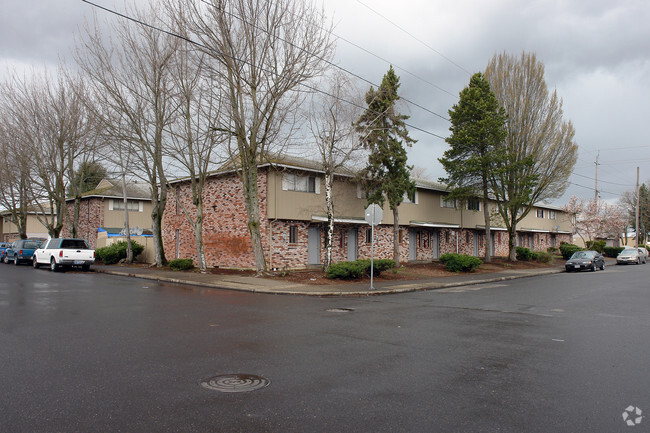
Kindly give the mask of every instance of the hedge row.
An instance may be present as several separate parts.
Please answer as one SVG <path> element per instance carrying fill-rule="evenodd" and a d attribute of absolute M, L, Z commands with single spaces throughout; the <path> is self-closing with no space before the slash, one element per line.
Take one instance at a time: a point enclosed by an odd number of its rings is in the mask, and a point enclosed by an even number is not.
<path fill-rule="evenodd" d="M 126 258 L 127 254 L 127 241 L 119 241 L 108 246 L 96 249 L 95 252 L 96 256 L 103 264 L 108 265 L 114 264 Z M 144 246 L 139 244 L 135 241 L 131 240 L 133 255 L 135 258 L 144 251 Z"/>
<path fill-rule="evenodd" d="M 329 267 L 327 271 L 327 277 L 331 279 L 357 279 L 363 276 L 369 276 L 370 274 L 371 261 L 367 259 L 361 259 L 350 262 L 343 262 L 332 264 Z M 382 271 L 395 267 L 395 261 L 388 259 L 375 259 L 373 265 L 373 276 L 379 276 Z"/>
<path fill-rule="evenodd" d="M 449 271 L 454 272 L 471 272 L 480 266 L 483 262 L 479 258 L 472 256 L 454 253 L 448 253 L 440 256 L 439 259 L 441 263 L 445 264 L 445 268 Z"/>
<path fill-rule="evenodd" d="M 516 256 L 517 260 L 525 261 L 529 261 L 533 260 L 537 261 L 541 263 L 550 263 L 554 260 L 552 252 L 531 251 L 530 249 L 523 247 L 516 247 Z"/>

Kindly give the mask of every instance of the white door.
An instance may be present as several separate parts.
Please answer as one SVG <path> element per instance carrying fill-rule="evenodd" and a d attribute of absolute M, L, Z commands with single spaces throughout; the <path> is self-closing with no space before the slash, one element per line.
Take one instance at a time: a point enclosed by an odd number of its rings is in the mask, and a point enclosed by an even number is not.
<path fill-rule="evenodd" d="M 320 228 L 316 226 L 310 226 L 308 229 L 308 264 L 312 265 L 316 265 L 320 264 Z"/>
<path fill-rule="evenodd" d="M 409 260 L 412 261 L 416 260 L 416 251 L 417 243 L 416 245 L 417 238 L 416 231 L 411 229 L 410 231 L 409 229 Z"/>
<path fill-rule="evenodd" d="M 348 252 L 348 261 L 353 261 L 357 260 L 357 230 L 358 229 L 355 228 L 347 230 Z"/>
<path fill-rule="evenodd" d="M 431 241 L 433 253 L 433 259 L 438 259 L 439 255 L 439 232 L 434 230 L 431 234 Z"/>

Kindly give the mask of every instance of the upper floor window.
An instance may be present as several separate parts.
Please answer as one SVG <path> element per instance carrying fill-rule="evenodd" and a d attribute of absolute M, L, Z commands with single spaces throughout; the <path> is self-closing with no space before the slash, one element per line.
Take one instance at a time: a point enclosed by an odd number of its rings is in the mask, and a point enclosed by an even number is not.
<path fill-rule="evenodd" d="M 554 220 L 556 219 L 556 211 L 552 210 L 549 210 L 548 213 L 548 218 Z"/>
<path fill-rule="evenodd" d="M 542 209 L 537 209 L 536 214 L 537 217 L 540 218 L 544 218 L 544 210 Z"/>
<path fill-rule="evenodd" d="M 307 192 L 312 193 L 320 194 L 320 182 L 318 177 L 314 176 L 304 176 L 288 173 L 284 173 L 282 179 L 282 190 L 291 191 Z"/>
<path fill-rule="evenodd" d="M 127 210 L 134 212 L 143 212 L 143 202 L 136 200 L 127 200 Z M 124 201 L 120 199 L 111 199 L 109 202 L 109 210 L 121 211 L 125 211 Z"/>
<path fill-rule="evenodd" d="M 454 199 L 446 199 L 445 196 L 441 196 L 441 207 L 446 208 L 456 208 L 456 203 Z"/>
<path fill-rule="evenodd" d="M 476 198 L 469 198 L 467 202 L 467 209 L 469 210 L 480 211 L 481 209 L 480 205 L 481 203 L 480 199 Z"/>
<path fill-rule="evenodd" d="M 417 189 L 414 193 L 414 195 L 413 200 L 410 200 L 409 196 L 408 198 L 408 193 L 405 193 L 403 197 L 403 203 L 419 204 L 418 203 L 418 193 Z"/>

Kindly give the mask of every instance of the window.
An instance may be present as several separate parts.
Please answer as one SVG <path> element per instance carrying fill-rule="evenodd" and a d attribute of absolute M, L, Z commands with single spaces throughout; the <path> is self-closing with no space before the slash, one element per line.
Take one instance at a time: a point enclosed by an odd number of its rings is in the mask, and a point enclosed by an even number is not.
<path fill-rule="evenodd" d="M 470 241 L 470 233 L 468 230 L 466 233 L 466 243 L 468 243 L 469 245 Z"/>
<path fill-rule="evenodd" d="M 456 208 L 456 204 L 455 200 L 451 199 L 445 199 L 445 196 L 441 196 L 441 207 L 446 208 Z"/>
<path fill-rule="evenodd" d="M 314 176 L 302 176 L 294 174 L 288 173 L 284 173 L 282 180 L 282 189 L 287 191 L 291 191 L 306 192 L 320 194 L 320 179 Z"/>
<path fill-rule="evenodd" d="M 297 243 L 297 226 L 293 225 L 291 227 L 290 225 L 289 242 L 290 243 L 294 244 Z"/>
<path fill-rule="evenodd" d="M 127 207 L 128 211 L 131 211 L 136 212 L 140 211 L 140 202 L 136 200 L 128 200 L 127 203 Z M 124 211 L 124 201 L 122 200 L 113 200 L 113 205 L 111 210 L 120 211 Z"/>
<path fill-rule="evenodd" d="M 470 210 L 476 211 L 480 211 L 480 200 L 476 198 L 469 198 L 467 202 L 467 209 Z"/>
<path fill-rule="evenodd" d="M 366 243 L 370 244 L 371 242 L 372 244 L 372 230 L 370 229 L 366 229 Z"/>
<path fill-rule="evenodd" d="M 449 231 L 446 231 L 445 234 L 445 238 L 447 243 L 449 243 Z"/>
<path fill-rule="evenodd" d="M 544 210 L 542 209 L 537 209 L 536 214 L 538 218 L 544 218 Z"/>
<path fill-rule="evenodd" d="M 552 210 L 548 210 L 550 211 L 547 211 L 549 219 L 554 220 L 556 219 L 556 211 Z"/>
<path fill-rule="evenodd" d="M 417 189 L 414 193 L 414 199 L 412 200 L 408 197 L 408 193 L 405 193 L 403 197 L 403 203 L 419 204 L 418 203 L 418 193 Z"/>

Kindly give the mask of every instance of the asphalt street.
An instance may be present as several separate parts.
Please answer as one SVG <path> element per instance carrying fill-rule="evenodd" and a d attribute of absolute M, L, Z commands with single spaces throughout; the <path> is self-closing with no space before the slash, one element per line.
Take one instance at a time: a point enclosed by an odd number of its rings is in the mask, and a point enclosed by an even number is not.
<path fill-rule="evenodd" d="M 334 298 L 269 295 L 196 288 L 93 273 L 53 273 L 24 266 L 0 265 L 0 432 L 576 432 L 650 431 L 650 301 L 650 265 L 607 267 L 606 271 L 551 275 L 504 282 L 385 296 Z M 248 392 L 221 392 L 201 386 L 202 381 L 224 374 L 251 374 L 271 381 L 266 387 Z M 643 411 L 641 416 L 622 414 L 630 406 Z"/>

